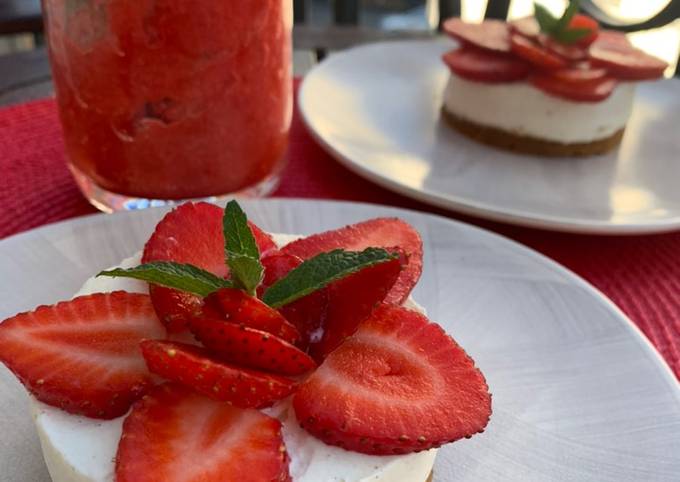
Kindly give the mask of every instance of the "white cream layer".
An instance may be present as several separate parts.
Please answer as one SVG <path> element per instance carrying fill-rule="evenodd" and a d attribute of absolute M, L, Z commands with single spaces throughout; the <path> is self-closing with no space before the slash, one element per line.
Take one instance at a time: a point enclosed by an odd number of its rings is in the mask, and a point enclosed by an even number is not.
<path fill-rule="evenodd" d="M 555 142 L 566 143 L 590 142 L 608 137 L 626 125 L 633 106 L 635 86 L 635 82 L 621 82 L 608 99 L 598 102 L 574 102 L 548 95 L 527 82 L 515 82 L 498 84 L 468 81 L 452 73 L 444 94 L 444 108 L 449 112 L 465 120 L 506 131 L 518 135 L 532 137 Z"/>
<path fill-rule="evenodd" d="M 267 410 L 269 414 L 282 420 L 284 440 L 291 458 L 290 472 L 295 482 L 419 482 L 426 480 L 433 466 L 436 450 L 400 456 L 369 456 L 326 445 L 305 432 L 298 425 L 288 399 Z M 40 439 L 44 457 L 53 482 L 114 482 L 114 459 L 122 429 L 123 417 L 108 421 L 97 420 L 72 415 L 37 401 L 31 397 L 32 412 Z M 148 293 L 146 283 L 124 278 L 102 278 L 90 278 L 76 295 L 121 290 Z M 120 266 L 129 267 L 139 265 L 140 254 L 123 261 Z M 293 238 L 286 235 L 275 235 L 276 243 L 283 244 Z M 411 302 L 411 306 L 416 309 L 422 309 Z"/>

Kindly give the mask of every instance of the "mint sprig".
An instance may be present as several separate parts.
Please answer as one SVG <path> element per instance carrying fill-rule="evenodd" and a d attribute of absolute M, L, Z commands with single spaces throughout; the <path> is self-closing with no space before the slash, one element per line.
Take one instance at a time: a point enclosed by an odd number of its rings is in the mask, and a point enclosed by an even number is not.
<path fill-rule="evenodd" d="M 124 277 L 136 279 L 162 286 L 192 293 L 204 297 L 221 288 L 233 287 L 233 283 L 192 265 L 165 261 L 160 261 L 142 264 L 136 267 L 127 269 L 119 268 L 100 272 L 97 276 Z"/>
<path fill-rule="evenodd" d="M 226 262 L 229 267 L 232 279 L 235 286 L 244 290 L 253 296 L 263 277 L 264 269 L 261 263 L 259 250 L 245 213 L 236 201 L 232 200 L 225 207 L 223 218 L 223 227 L 225 242 L 225 252 Z"/>
<path fill-rule="evenodd" d="M 307 260 L 291 271 L 287 275 L 270 286 L 264 294 L 262 299 L 265 303 L 274 308 L 279 308 L 324 287 L 333 282 L 368 267 L 395 259 L 398 255 L 392 254 L 381 248 L 368 248 L 360 252 L 353 252 L 339 249 L 319 254 Z"/>
<path fill-rule="evenodd" d="M 541 31 L 545 33 L 557 41 L 564 44 L 572 44 L 586 37 L 592 33 L 591 29 L 583 28 L 568 29 L 569 24 L 578 11 L 580 4 L 580 0 L 571 0 L 560 18 L 553 16 L 551 12 L 543 6 L 534 2 L 534 15 Z"/>

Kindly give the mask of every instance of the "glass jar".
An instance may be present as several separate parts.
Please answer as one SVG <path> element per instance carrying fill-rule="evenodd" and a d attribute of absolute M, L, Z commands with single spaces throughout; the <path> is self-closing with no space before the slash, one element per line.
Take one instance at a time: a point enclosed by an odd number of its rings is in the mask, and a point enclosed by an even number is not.
<path fill-rule="evenodd" d="M 291 54 L 292 2 L 288 0 L 43 0 L 47 41 L 69 165 L 85 195 L 103 210 L 137 208 L 160 201 L 239 194 L 264 194 L 275 188 L 287 143 L 292 107 Z"/>

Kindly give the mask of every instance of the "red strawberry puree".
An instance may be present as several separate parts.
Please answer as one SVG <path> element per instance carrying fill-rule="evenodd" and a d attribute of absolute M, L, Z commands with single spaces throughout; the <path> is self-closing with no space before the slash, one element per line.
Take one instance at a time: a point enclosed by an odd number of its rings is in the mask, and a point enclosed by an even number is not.
<path fill-rule="evenodd" d="M 74 0 L 44 0 L 52 67 L 68 157 L 73 166 L 106 190 L 126 195 L 165 199 L 176 199 L 230 193 L 257 184 L 278 168 L 286 145 L 291 113 L 291 92 L 290 69 L 291 48 L 288 0 L 250 0 L 197 2 L 189 0 L 112 0 L 105 2 Z"/>

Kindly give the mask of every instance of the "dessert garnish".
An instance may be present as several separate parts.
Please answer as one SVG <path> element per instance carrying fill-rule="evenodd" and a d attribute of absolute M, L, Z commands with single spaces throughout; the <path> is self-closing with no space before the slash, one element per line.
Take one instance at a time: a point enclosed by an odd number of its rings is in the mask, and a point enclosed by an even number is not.
<path fill-rule="evenodd" d="M 289 480 L 288 459 L 278 420 L 258 411 L 290 397 L 299 425 L 326 443 L 369 454 L 403 454 L 429 449 L 483 431 L 491 415 L 491 401 L 486 382 L 470 357 L 440 328 L 421 314 L 401 306 L 419 278 L 422 267 L 422 244 L 415 229 L 399 219 L 376 219 L 294 241 L 279 249 L 270 236 L 249 222 L 237 202 L 231 200 L 224 209 L 202 202 L 181 205 L 162 218 L 146 245 L 140 266 L 101 271 L 100 276 L 132 278 L 149 282 L 150 295 L 120 291 L 83 296 L 14 316 L 0 324 L 0 358 L 17 376 L 36 399 L 74 414 L 105 419 L 126 416 L 116 458 L 116 481 L 171 480 Z M 253 470 L 250 479 L 238 478 L 243 470 Z M 229 434 L 238 427 L 238 436 Z"/>
<path fill-rule="evenodd" d="M 443 22 L 443 31 L 459 42 L 458 46 L 441 57 L 452 73 L 444 92 L 443 109 L 444 119 L 460 132 L 480 142 L 512 151 L 547 156 L 582 156 L 603 153 L 619 145 L 634 102 L 634 84 L 629 81 L 655 80 L 663 76 L 667 63 L 634 47 L 623 33 L 601 29 L 595 19 L 578 12 L 580 1 L 572 0 L 559 18 L 539 4 L 534 4 L 534 15 L 510 21 L 488 20 L 475 24 L 452 18 Z"/>

